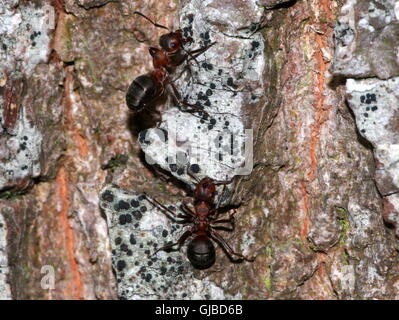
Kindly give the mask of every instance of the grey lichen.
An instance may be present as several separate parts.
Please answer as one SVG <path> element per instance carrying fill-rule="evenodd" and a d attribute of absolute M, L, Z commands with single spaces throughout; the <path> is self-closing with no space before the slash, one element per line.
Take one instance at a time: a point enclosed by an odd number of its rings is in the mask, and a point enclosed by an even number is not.
<path fill-rule="evenodd" d="M 1 159 L 0 166 L 0 190 L 6 187 L 12 186 L 13 182 L 26 177 L 34 178 L 39 176 L 41 171 L 41 166 L 40 162 L 42 135 L 38 129 L 29 122 L 23 109 L 21 109 L 19 115 L 19 120 L 15 129 L 15 135 L 9 137 L 3 136 L 0 140 Z M 2 110 L 0 105 L 0 111 Z"/>
<path fill-rule="evenodd" d="M 370 0 L 364 1 L 348 0 L 342 8 L 335 28 L 335 41 L 336 45 L 333 65 L 332 70 L 335 75 L 343 76 L 353 78 L 376 77 L 384 79 L 399 75 L 399 56 L 398 58 L 399 43 L 397 40 L 399 36 L 399 21 L 396 12 L 397 4 L 397 0 Z"/>
<path fill-rule="evenodd" d="M 6 239 L 7 231 L 5 222 L 1 213 L 0 216 L 0 300 L 11 300 L 11 294 L 10 287 L 8 281 L 8 276 L 9 270 L 7 252 L 7 243 Z"/>
<path fill-rule="evenodd" d="M 133 194 L 112 185 L 108 185 L 102 191 L 100 197 L 100 205 L 106 214 L 112 251 L 112 263 L 117 277 L 119 298 L 131 300 L 144 299 L 223 299 L 240 298 L 224 294 L 223 289 L 217 286 L 206 279 L 199 280 L 194 277 L 193 268 L 185 255 L 186 245 L 179 251 L 167 252 L 163 251 L 155 252 L 161 247 L 171 242 L 176 242 L 179 236 L 184 231 L 180 224 L 171 223 L 169 219 L 146 199 L 145 195 Z M 164 204 L 173 211 L 179 212 L 180 202 L 172 205 Z"/>

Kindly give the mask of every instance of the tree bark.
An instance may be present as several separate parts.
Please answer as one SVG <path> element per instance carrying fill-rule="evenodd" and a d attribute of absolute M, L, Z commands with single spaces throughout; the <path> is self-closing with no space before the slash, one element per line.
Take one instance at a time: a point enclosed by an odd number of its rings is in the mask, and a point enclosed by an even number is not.
<path fill-rule="evenodd" d="M 399 7 L 396 1 L 262 0 L 165 1 L 47 0 L 9 0 L 0 5 L 0 219 L 0 299 L 132 299 L 155 298 L 198 299 L 217 298 L 268 299 L 398 299 L 399 275 L 397 245 L 399 207 L 398 126 L 399 75 L 398 46 Z M 186 126 L 179 134 L 196 144 L 195 126 L 200 125 L 222 130 L 228 121 L 231 130 L 253 129 L 253 171 L 246 175 L 238 175 L 210 157 L 199 173 L 218 179 L 236 177 L 221 205 L 237 207 L 235 231 L 222 234 L 237 251 L 256 256 L 255 262 L 232 263 L 218 246 L 215 265 L 204 271 L 193 270 L 184 251 L 161 255 L 153 262 L 145 252 L 155 243 L 162 245 L 162 230 L 169 231 L 166 239 L 176 241 L 181 231 L 147 203 L 135 225 L 120 224 L 120 201 L 137 201 L 143 192 L 168 205 L 192 199 L 190 191 L 196 181 L 186 173 L 181 174 L 165 161 L 166 147 L 151 128 L 159 127 L 167 131 L 175 120 Z M 133 11 L 140 11 L 171 30 L 180 29 L 194 40 L 191 50 L 216 40 L 215 45 L 191 64 L 192 74 L 186 73 L 176 82 L 183 98 L 204 104 L 215 123 L 178 110 L 171 101 L 160 100 L 154 111 L 132 115 L 126 107 L 125 94 L 132 79 L 153 69 L 148 46 L 158 46 L 158 39 L 166 31 L 153 26 Z M 42 283 L 49 275 L 46 270 L 54 270 L 54 287 Z M 155 168 L 146 162 L 145 156 L 157 160 Z M 143 132 L 155 142 L 148 144 Z"/>

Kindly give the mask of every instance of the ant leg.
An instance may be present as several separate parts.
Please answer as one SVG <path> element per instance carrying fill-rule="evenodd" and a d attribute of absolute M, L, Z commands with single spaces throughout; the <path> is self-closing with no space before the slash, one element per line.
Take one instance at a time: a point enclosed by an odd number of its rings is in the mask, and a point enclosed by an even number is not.
<path fill-rule="evenodd" d="M 235 227 L 235 223 L 234 214 L 236 213 L 236 209 L 234 209 L 233 208 L 232 213 L 230 213 L 227 219 L 220 219 L 211 221 L 211 222 L 210 226 L 214 229 L 219 229 L 227 231 L 234 231 Z M 224 226 L 214 226 L 214 224 L 222 224 L 225 223 L 229 223 L 231 226 L 231 228 L 228 228 Z"/>
<path fill-rule="evenodd" d="M 190 55 L 191 59 L 194 59 L 204 52 L 208 50 L 211 47 L 217 43 L 215 42 L 212 43 L 206 46 L 196 49 L 197 50 L 188 51 L 186 52 Z"/>
<path fill-rule="evenodd" d="M 193 218 L 195 218 L 195 215 L 192 210 L 188 207 L 187 203 L 183 201 L 181 207 L 182 211 L 188 215 Z"/>
<path fill-rule="evenodd" d="M 234 225 L 234 214 L 235 214 L 237 210 L 235 209 L 231 210 L 232 213 L 229 213 L 228 218 L 226 219 L 220 219 L 212 221 L 210 222 L 215 223 L 232 223 L 230 224 Z"/>
<path fill-rule="evenodd" d="M 211 225 L 212 229 L 217 230 L 221 230 L 230 232 L 234 231 L 234 227 L 219 226 L 215 226 Z"/>
<path fill-rule="evenodd" d="M 134 15 L 135 14 L 139 15 L 144 18 L 151 23 L 156 27 L 162 28 L 168 30 L 170 29 L 162 25 L 158 24 L 154 22 L 149 18 L 143 14 L 137 11 L 134 11 Z"/>
<path fill-rule="evenodd" d="M 181 224 L 186 223 L 187 220 L 191 220 L 192 218 L 189 216 L 182 215 L 180 214 L 178 215 L 174 212 L 159 202 L 155 199 L 150 198 L 148 195 L 144 193 L 145 196 L 148 202 L 149 202 L 155 207 L 156 207 L 161 210 L 160 211 L 166 215 L 166 217 L 173 221 L 173 222 Z M 183 218 L 183 220 L 178 220 L 175 218 Z"/>
<path fill-rule="evenodd" d="M 187 53 L 190 57 L 191 58 L 187 60 L 187 64 L 192 60 L 194 60 L 198 66 L 199 68 L 200 66 L 197 60 L 196 59 L 197 57 L 206 51 L 211 47 L 217 43 L 215 42 L 212 43 L 204 47 L 194 50 L 190 51 L 186 51 Z"/>
<path fill-rule="evenodd" d="M 214 42 L 209 45 L 192 51 L 186 51 L 187 55 L 191 57 L 187 60 L 186 59 L 187 64 L 179 74 L 177 77 L 175 77 L 174 81 L 180 78 L 185 71 L 187 67 L 191 75 L 193 74 L 189 63 L 192 60 L 194 60 L 199 68 L 200 68 L 199 62 L 196 59 L 196 58 L 215 44 L 217 43 L 215 42 Z M 177 64 L 173 66 L 176 67 L 180 64 Z"/>
<path fill-rule="evenodd" d="M 243 260 L 251 262 L 255 260 L 255 257 L 250 258 L 243 255 L 234 251 L 222 236 L 217 233 L 210 230 L 210 234 L 211 238 L 215 240 L 225 251 L 229 257 L 232 261 L 239 261 Z M 236 256 L 240 258 L 236 259 L 232 256 Z"/>
<path fill-rule="evenodd" d="M 173 82 L 168 83 L 170 84 L 173 90 L 174 96 L 175 98 L 179 104 L 179 109 L 181 109 L 181 111 L 188 112 L 201 112 L 207 114 L 209 117 L 209 114 L 204 110 L 197 106 L 186 102 L 182 100 L 181 99 L 177 89 L 173 83 Z M 181 108 L 182 105 L 188 106 L 192 108 L 194 110 L 183 110 Z"/>
<path fill-rule="evenodd" d="M 220 180 L 221 181 L 214 180 L 213 183 L 217 185 L 227 185 L 232 183 L 234 178 L 234 177 L 229 180 L 224 180 L 226 181 Z"/>
<path fill-rule="evenodd" d="M 176 245 L 178 245 L 178 249 L 176 250 L 180 250 L 181 247 L 189 236 L 193 233 L 191 230 L 186 230 L 188 231 L 185 231 L 176 243 L 170 244 L 162 247 L 156 250 L 153 254 L 154 255 L 159 251 L 163 250 L 167 250 L 172 248 Z"/>

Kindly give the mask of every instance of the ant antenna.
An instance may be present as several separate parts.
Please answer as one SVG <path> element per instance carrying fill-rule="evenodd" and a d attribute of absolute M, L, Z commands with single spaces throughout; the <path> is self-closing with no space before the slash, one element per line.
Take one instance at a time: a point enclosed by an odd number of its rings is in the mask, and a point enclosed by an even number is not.
<path fill-rule="evenodd" d="M 139 15 L 147 20 L 151 23 L 156 27 L 162 28 L 167 30 L 170 31 L 170 29 L 162 25 L 158 24 L 154 22 L 149 18 L 143 14 L 137 11 L 134 11 L 134 15 L 135 14 Z"/>

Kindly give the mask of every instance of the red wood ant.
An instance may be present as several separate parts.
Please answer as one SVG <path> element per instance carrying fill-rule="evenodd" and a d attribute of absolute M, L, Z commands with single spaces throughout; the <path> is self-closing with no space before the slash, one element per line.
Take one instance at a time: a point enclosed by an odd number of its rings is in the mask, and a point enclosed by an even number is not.
<path fill-rule="evenodd" d="M 176 243 L 167 245 L 158 249 L 154 254 L 161 250 L 168 250 L 178 244 L 178 251 L 190 236 L 195 235 L 193 239 L 189 242 L 187 250 L 187 256 L 193 266 L 198 269 L 205 269 L 211 267 L 214 263 L 216 258 L 214 246 L 211 239 L 218 243 L 224 250 L 231 260 L 236 262 L 245 260 L 252 262 L 256 258 L 250 258 L 234 251 L 231 247 L 216 230 L 234 231 L 234 216 L 236 209 L 232 210 L 227 219 L 219 218 L 219 206 L 223 197 L 224 189 L 221 197 L 220 197 L 217 205 L 214 204 L 217 185 L 225 185 L 229 184 L 233 181 L 216 181 L 208 177 L 205 177 L 197 183 L 194 193 L 194 212 L 184 201 L 180 207 L 184 214 L 177 214 L 154 199 L 151 199 L 146 195 L 147 200 L 153 205 L 158 208 L 170 219 L 176 223 L 185 225 L 192 224 L 191 228 L 182 234 Z M 230 228 L 222 225 L 227 223 L 230 224 Z"/>
<path fill-rule="evenodd" d="M 149 47 L 149 52 L 153 59 L 153 64 L 154 70 L 146 74 L 140 76 L 133 80 L 127 91 L 126 98 L 127 107 L 134 111 L 139 111 L 150 105 L 163 94 L 167 85 L 171 85 L 173 92 L 175 98 L 180 105 L 188 106 L 195 110 L 206 113 L 202 109 L 195 105 L 190 104 L 181 100 L 178 92 L 169 74 L 172 70 L 181 64 L 190 56 L 189 61 L 201 54 L 211 47 L 214 43 L 199 49 L 191 51 L 185 51 L 183 47 L 185 43 L 193 42 L 192 38 L 183 38 L 181 29 L 161 36 L 159 42 L 161 49 L 153 47 Z M 143 17 L 157 27 L 166 29 L 170 31 L 167 27 L 157 24 L 140 12 L 133 12 Z"/>

